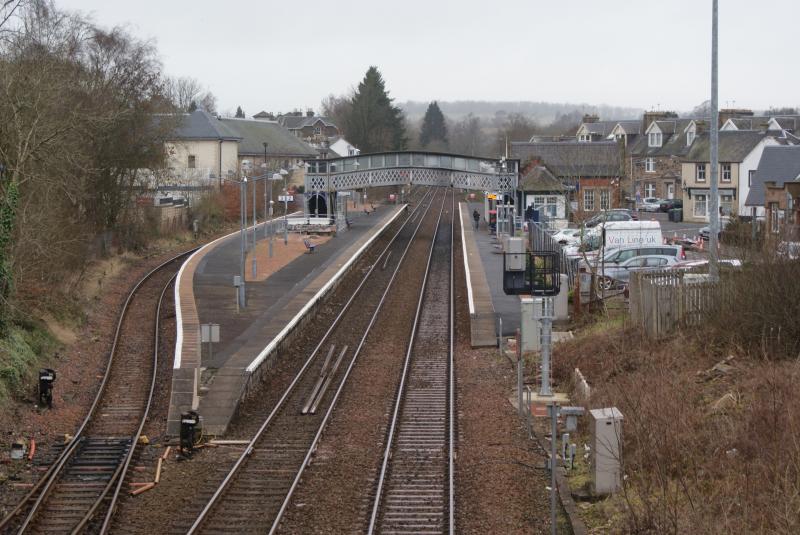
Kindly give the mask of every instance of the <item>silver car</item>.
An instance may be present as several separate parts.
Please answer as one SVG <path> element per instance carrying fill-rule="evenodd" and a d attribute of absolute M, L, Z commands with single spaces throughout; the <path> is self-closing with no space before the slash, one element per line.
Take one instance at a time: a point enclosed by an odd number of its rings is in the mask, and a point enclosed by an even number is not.
<path fill-rule="evenodd" d="M 599 290 L 610 290 L 625 283 L 629 282 L 631 272 L 638 271 L 647 271 L 663 269 L 668 269 L 679 262 L 679 258 L 674 256 L 660 255 L 648 255 L 644 256 L 637 256 L 618 262 L 606 263 L 603 268 L 599 266 L 597 284 Z"/>

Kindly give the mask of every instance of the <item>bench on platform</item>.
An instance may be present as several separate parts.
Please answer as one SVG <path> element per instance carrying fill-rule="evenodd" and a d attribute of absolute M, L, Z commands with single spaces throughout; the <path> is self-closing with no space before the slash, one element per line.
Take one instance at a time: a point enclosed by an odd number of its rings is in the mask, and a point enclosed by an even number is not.
<path fill-rule="evenodd" d="M 308 240 L 309 239 L 303 239 L 303 243 L 309 253 L 313 253 L 315 249 L 316 245 Z"/>

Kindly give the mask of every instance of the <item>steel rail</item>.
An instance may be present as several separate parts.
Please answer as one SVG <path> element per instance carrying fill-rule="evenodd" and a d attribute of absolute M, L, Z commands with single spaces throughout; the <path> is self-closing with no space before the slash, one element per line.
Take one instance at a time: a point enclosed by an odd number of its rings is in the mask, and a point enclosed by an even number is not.
<path fill-rule="evenodd" d="M 411 359 L 414 347 L 422 311 L 425 292 L 428 284 L 436 238 L 439 231 L 439 221 L 437 221 L 436 232 L 432 241 L 427 261 L 422 288 L 420 292 L 411 333 L 395 401 L 392 417 L 390 424 L 374 501 L 367 533 L 373 535 L 375 531 L 381 504 L 381 498 L 387 475 L 393 445 L 398 426 L 399 417 L 411 363 Z M 452 362 L 453 340 L 453 329 L 452 312 L 453 308 L 452 297 L 452 231 L 450 252 L 451 256 L 450 277 L 451 284 L 449 310 L 450 314 L 449 331 L 449 361 Z M 450 503 L 451 512 L 453 508 L 453 483 L 451 478 L 449 485 Z M 452 477 L 452 426 L 450 432 L 451 447 L 449 452 L 450 460 L 450 472 Z M 451 513 L 449 533 L 453 533 L 454 526 Z M 451 229 L 455 217 L 451 209 Z"/>
<path fill-rule="evenodd" d="M 154 322 L 153 371 L 148 397 L 143 416 L 126 457 L 115 475 L 117 482 L 114 492 L 110 500 L 104 520 L 100 530 L 101 535 L 108 533 L 116 504 L 131 461 L 151 408 L 158 372 L 161 314 L 161 310 L 164 298 L 169 287 L 174 283 L 177 276 L 177 271 L 164 286 L 158 300 Z M 81 522 L 72 533 L 76 534 L 90 520 L 96 509 L 107 493 L 115 478 L 112 478 L 103 492 Z"/>
<path fill-rule="evenodd" d="M 188 531 L 186 535 L 193 535 L 198 531 L 233 479 L 253 452 L 255 445 L 280 411 L 311 364 L 324 344 L 333 332 L 365 285 L 383 257 L 412 218 L 409 216 L 403 223 L 369 269 L 323 336 L 265 420 L 261 425 L 209 500 L 201 511 Z M 431 195 L 431 191 L 427 191 L 411 215 L 423 209 L 426 200 Z M 413 240 L 413 234 L 409 242 Z"/>
<path fill-rule="evenodd" d="M 308 450 L 304 460 L 276 517 L 268 534 L 274 535 L 278 528 L 279 524 L 305 469 L 310 461 L 340 395 L 373 326 L 376 321 L 397 274 L 413 241 L 414 236 L 412 236 L 405 248 L 383 293 L 376 309 L 352 357 L 349 365 L 321 423 L 315 436 Z M 437 226 L 446 201 L 446 194 L 437 220 Z M 414 234 L 424 222 L 421 217 Z"/>
<path fill-rule="evenodd" d="M 450 286 L 449 299 L 449 340 L 448 371 L 449 375 L 448 379 L 449 401 L 448 413 L 449 427 L 448 477 L 449 493 L 449 535 L 455 535 L 455 469 L 454 465 L 455 453 L 455 397 L 454 346 L 454 321 L 455 317 L 454 310 L 454 270 L 455 266 L 454 257 L 455 211 L 455 194 L 453 194 L 450 241 L 450 267 L 449 282 Z M 459 224 L 463 220 L 459 216 Z"/>
<path fill-rule="evenodd" d="M 83 432 L 91 421 L 95 411 L 103 396 L 109 379 L 123 323 L 128 311 L 130 303 L 143 284 L 158 272 L 171 263 L 191 253 L 198 248 L 193 248 L 169 259 L 153 269 L 140 279 L 128 295 L 119 314 L 118 319 L 106 369 L 97 393 L 86 416 L 68 444 L 46 472 L 18 504 L 0 523 L 0 530 L 21 512 L 22 508 L 38 493 L 37 497 L 28 514 L 17 532 L 24 533 L 56 481 L 61 471 L 72 456 L 83 438 Z"/>

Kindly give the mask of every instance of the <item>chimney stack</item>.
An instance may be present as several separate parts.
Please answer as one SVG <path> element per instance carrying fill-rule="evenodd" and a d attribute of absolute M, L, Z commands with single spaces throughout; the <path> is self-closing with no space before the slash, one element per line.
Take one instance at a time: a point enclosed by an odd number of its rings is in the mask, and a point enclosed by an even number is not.
<path fill-rule="evenodd" d="M 728 108 L 719 110 L 719 128 L 726 123 L 729 118 L 750 117 L 754 116 L 754 112 L 749 109 Z"/>
<path fill-rule="evenodd" d="M 582 121 L 584 123 L 595 123 L 599 121 L 599 119 L 598 115 L 594 114 L 584 114 Z"/>

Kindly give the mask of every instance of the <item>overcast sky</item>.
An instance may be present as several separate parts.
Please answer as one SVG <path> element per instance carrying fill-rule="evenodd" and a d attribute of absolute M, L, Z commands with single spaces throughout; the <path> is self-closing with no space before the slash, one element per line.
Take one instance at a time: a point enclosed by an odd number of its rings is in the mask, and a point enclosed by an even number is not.
<path fill-rule="evenodd" d="M 680 110 L 688 110 L 710 97 L 711 0 L 504 0 L 482 1 L 405 0 L 391 3 L 383 0 L 222 0 L 55 0 L 58 6 L 88 13 L 103 26 L 123 25 L 140 38 L 154 40 L 168 75 L 195 77 L 216 95 L 221 112 L 241 106 L 249 116 L 261 110 L 278 111 L 317 106 L 329 93 L 342 94 L 355 87 L 371 64 L 379 67 L 395 100 L 522 100 L 583 103 Z M 800 71 L 797 67 L 797 23 L 800 13 L 799 0 L 720 0 L 720 105 L 755 108 L 800 105 Z"/>

